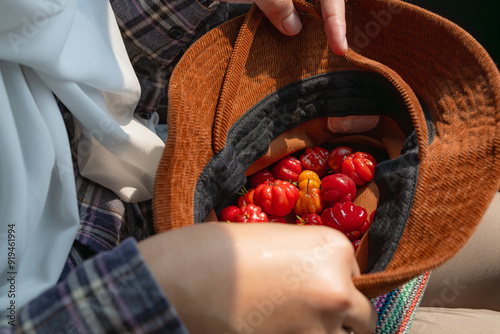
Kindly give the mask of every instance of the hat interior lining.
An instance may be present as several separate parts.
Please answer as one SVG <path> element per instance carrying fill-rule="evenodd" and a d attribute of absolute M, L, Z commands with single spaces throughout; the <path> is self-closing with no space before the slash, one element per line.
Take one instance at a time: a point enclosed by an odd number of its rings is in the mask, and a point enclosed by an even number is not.
<path fill-rule="evenodd" d="M 214 156 L 204 169 L 197 182 L 194 200 L 194 215 L 196 224 L 203 222 L 214 208 L 217 214 L 225 206 L 236 203 L 237 193 L 246 183 L 245 172 L 253 162 L 266 154 L 272 141 L 285 131 L 318 117 L 340 117 L 354 115 L 379 115 L 388 116 L 396 122 L 407 138 L 400 156 L 392 159 L 384 158 L 384 154 L 369 147 L 362 148 L 369 153 L 374 153 L 378 160 L 374 180 L 380 191 L 380 200 L 375 218 L 368 233 L 369 251 L 366 273 L 383 271 L 390 261 L 397 247 L 410 213 L 417 182 L 419 166 L 417 140 L 410 116 L 402 97 L 386 79 L 377 73 L 362 71 L 344 71 L 318 75 L 286 86 L 267 96 L 247 111 L 229 130 L 224 148 Z M 428 122 L 430 133 L 429 138 L 432 139 L 432 122 Z M 427 108 L 423 105 L 427 118 L 429 115 Z M 351 145 L 355 149 L 362 149 L 357 145 Z"/>

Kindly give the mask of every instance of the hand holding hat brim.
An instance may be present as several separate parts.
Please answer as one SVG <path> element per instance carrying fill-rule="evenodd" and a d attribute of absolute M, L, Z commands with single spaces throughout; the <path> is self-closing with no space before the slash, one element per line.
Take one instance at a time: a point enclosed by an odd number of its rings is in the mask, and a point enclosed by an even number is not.
<path fill-rule="evenodd" d="M 330 48 L 336 55 L 345 55 L 348 49 L 346 37 L 345 6 L 344 0 L 321 0 L 321 8 L 326 34 Z M 254 0 L 255 4 L 261 9 L 264 14 L 277 29 L 282 33 L 288 36 L 293 36 L 298 34 L 302 28 L 302 23 L 292 1 L 292 0 L 275 1 L 267 0 Z M 228 0 L 224 2 L 239 3 L 251 3 L 251 1 L 241 0 Z"/>

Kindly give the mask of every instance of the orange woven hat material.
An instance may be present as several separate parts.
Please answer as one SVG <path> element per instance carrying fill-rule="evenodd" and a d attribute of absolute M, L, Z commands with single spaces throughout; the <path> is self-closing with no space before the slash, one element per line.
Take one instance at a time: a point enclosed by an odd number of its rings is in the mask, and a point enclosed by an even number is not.
<path fill-rule="evenodd" d="M 500 74 L 485 50 L 468 34 L 455 24 L 416 6 L 399 1 L 351 0 L 346 3 L 347 35 L 350 49 L 345 57 L 336 56 L 329 49 L 317 4 L 295 1 L 304 26 L 296 37 L 287 37 L 278 32 L 255 6 L 244 16 L 230 21 L 206 34 L 186 52 L 173 73 L 169 89 L 168 139 L 157 174 L 154 197 L 155 225 L 157 232 L 205 221 L 212 210 L 218 211 L 233 198 L 246 181 L 245 176 L 272 163 L 283 156 L 312 145 L 336 145 L 347 142 L 362 145 L 377 156 L 376 183 L 377 213 L 357 255 L 364 273 L 355 279 L 356 286 L 369 297 L 387 292 L 411 278 L 443 263 L 461 248 L 474 230 L 500 185 Z M 349 115 L 380 115 L 382 120 L 377 131 L 346 137 L 331 136 L 326 129 L 327 119 Z"/>

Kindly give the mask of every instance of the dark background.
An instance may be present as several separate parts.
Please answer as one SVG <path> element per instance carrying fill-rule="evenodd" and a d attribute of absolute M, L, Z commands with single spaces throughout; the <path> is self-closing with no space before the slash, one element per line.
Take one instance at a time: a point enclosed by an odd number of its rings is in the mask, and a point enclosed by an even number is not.
<path fill-rule="evenodd" d="M 408 2 L 429 10 L 444 17 L 460 26 L 475 38 L 488 52 L 499 68 L 500 66 L 500 1 L 496 0 L 470 0 L 466 1 L 462 0 L 408 0 Z"/>

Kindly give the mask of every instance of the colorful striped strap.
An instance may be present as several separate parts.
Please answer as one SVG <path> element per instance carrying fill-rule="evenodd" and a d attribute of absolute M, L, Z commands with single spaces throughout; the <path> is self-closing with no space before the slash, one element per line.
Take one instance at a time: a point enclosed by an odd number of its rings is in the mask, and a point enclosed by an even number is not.
<path fill-rule="evenodd" d="M 378 321 L 375 333 L 380 334 L 392 334 L 396 333 L 401 334 L 408 333 L 426 287 L 430 275 L 430 271 L 425 273 L 412 279 L 405 284 L 386 294 L 381 295 L 371 300 L 377 311 L 378 315 Z"/>

